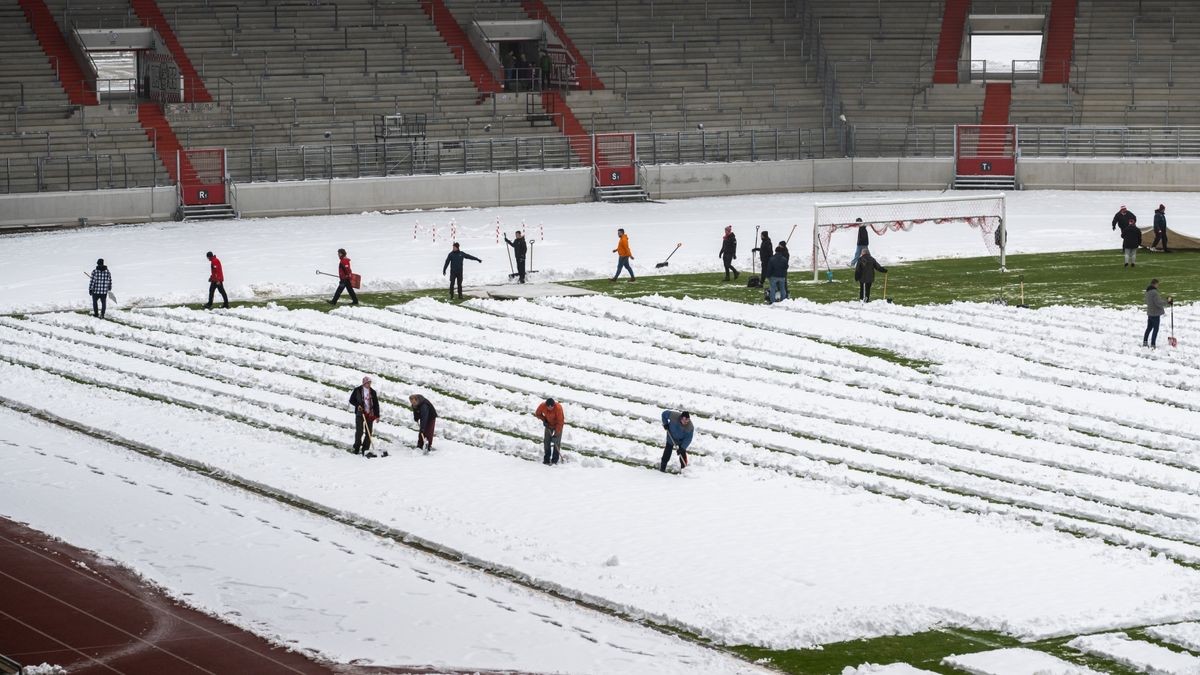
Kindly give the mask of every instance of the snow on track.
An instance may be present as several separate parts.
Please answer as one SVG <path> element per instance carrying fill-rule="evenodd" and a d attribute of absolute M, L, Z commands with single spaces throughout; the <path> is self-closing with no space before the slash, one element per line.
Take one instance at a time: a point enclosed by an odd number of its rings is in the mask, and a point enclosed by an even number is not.
<path fill-rule="evenodd" d="M 126 564 L 186 602 L 286 646 L 338 662 L 383 666 L 429 665 L 440 668 L 506 668 L 550 672 L 716 673 L 761 671 L 722 654 L 491 577 L 440 558 L 356 530 L 129 453 L 120 448 L 0 409 L 6 470 L 0 475 L 5 517 L 35 522 L 52 535 L 69 539 Z M 79 504 L 104 505 L 100 508 L 79 508 Z"/>

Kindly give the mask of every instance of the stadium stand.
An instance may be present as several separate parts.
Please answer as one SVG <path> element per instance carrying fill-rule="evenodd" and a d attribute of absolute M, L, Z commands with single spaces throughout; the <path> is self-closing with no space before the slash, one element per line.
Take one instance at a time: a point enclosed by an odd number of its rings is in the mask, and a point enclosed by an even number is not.
<path fill-rule="evenodd" d="M 1200 7 L 1166 0 L 1115 3 L 1092 0 L 890 0 L 744 2 L 740 0 L 644 0 L 604 3 L 577 0 L 364 0 L 235 3 L 223 0 L 19 0 L 2 9 L 5 71 L 0 77 L 0 189 L 7 193 L 170 185 L 176 171 L 172 148 L 226 148 L 231 178 L 238 182 L 578 166 L 592 162 L 589 133 L 638 132 L 638 155 L 645 164 L 835 157 L 949 157 L 953 151 L 953 125 L 1003 120 L 1022 126 L 1022 150 L 1029 156 L 1093 156 L 1117 150 L 1178 157 L 1200 144 L 1191 74 L 1200 45 L 1191 28 L 1200 22 Z M 156 26 L 184 73 L 182 90 L 163 102 L 165 121 L 151 123 L 141 100 L 96 94 L 73 73 L 53 35 L 73 30 L 130 28 Z M 487 46 L 470 43 L 474 22 L 524 22 L 544 20 L 564 44 L 554 63 L 570 65 L 572 87 L 510 82 Z M 1034 74 L 979 73 L 964 49 L 972 15 L 1042 16 L 1049 33 Z"/>

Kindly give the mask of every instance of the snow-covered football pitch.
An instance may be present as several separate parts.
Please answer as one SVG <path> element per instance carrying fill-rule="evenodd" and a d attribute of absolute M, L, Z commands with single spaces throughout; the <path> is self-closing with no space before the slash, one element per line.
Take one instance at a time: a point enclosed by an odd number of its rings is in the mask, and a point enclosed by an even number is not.
<path fill-rule="evenodd" d="M 1070 648 L 1120 664 L 1175 662 L 1165 672 L 1188 672 L 1187 654 L 1109 633 L 1153 624 L 1161 641 L 1200 646 L 1200 600 L 1200 371 L 1192 341 L 1150 352 L 1137 345 L 1141 310 L 1053 307 L 1031 310 L 980 304 L 921 306 L 793 301 L 769 307 L 711 300 L 591 296 L 448 304 L 427 298 L 387 308 L 346 307 L 328 313 L 269 305 L 208 312 L 168 306 L 110 309 L 107 321 L 63 310 L 0 316 L 0 513 L 127 565 L 180 599 L 276 641 L 335 662 L 586 673 L 753 672 L 759 668 L 719 649 L 742 644 L 787 649 L 940 628 L 970 628 L 1030 639 L 1075 635 Z M 384 403 L 376 440 L 391 456 L 370 460 L 349 454 L 354 419 L 346 398 L 364 374 L 372 375 Z M 659 473 L 663 408 L 691 410 L 697 429 L 688 469 Z M 562 466 L 541 464 L 541 425 L 531 412 L 548 395 L 563 403 L 567 421 Z M 1045 670 L 1047 654 L 1007 651 L 948 662 L 967 672 L 1005 672 L 1014 663 Z M 419 453 L 407 396 L 422 392 L 439 408 L 436 452 Z M 1194 336 L 1200 323 L 1177 315 L 1176 330 Z"/>

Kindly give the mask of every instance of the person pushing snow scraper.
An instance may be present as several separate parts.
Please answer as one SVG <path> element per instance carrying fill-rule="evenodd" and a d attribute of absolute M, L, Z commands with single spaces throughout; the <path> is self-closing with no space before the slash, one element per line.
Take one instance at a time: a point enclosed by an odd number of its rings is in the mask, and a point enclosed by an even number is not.
<path fill-rule="evenodd" d="M 373 436 L 373 424 L 380 416 L 378 396 L 372 388 L 372 379 L 368 376 L 363 376 L 361 385 L 353 390 L 348 401 L 354 407 L 356 418 L 353 454 L 361 454 L 371 458 L 375 456 L 371 451 Z M 388 453 L 384 451 L 381 456 L 386 457 Z"/>
<path fill-rule="evenodd" d="M 418 430 L 417 449 L 424 449 L 426 453 L 433 452 L 432 444 L 437 416 L 435 408 L 423 395 L 413 394 L 409 398 L 413 413 L 413 418 L 418 424 Z"/>
<path fill-rule="evenodd" d="M 543 422 L 544 428 L 544 454 L 543 463 L 548 465 L 559 463 L 560 459 L 561 442 L 565 419 L 562 405 L 552 398 L 548 398 L 539 405 L 535 412 L 535 416 Z"/>
<path fill-rule="evenodd" d="M 665 410 L 660 414 L 663 427 L 666 432 L 666 443 L 660 466 L 660 471 L 665 472 L 673 450 L 678 449 L 679 460 L 681 470 L 688 465 L 687 449 L 693 438 L 694 428 L 688 411 L 679 411 Z"/>

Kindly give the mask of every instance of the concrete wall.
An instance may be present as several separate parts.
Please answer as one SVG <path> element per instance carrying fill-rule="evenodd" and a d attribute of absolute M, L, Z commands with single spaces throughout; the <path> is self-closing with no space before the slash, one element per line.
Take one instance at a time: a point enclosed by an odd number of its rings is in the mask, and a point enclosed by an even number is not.
<path fill-rule="evenodd" d="M 1018 181 L 1024 189 L 1107 190 L 1192 191 L 1200 183 L 1200 160 L 1176 159 L 1127 159 L 1123 160 L 1105 159 L 1040 159 L 1022 158 L 1018 163 Z"/>
<path fill-rule="evenodd" d="M 79 218 L 84 217 L 93 223 L 162 221 L 172 219 L 177 203 L 175 187 L 159 187 L 116 190 L 82 191 L 0 195 L 0 228 L 36 225 L 77 225 Z"/>
<path fill-rule="evenodd" d="M 589 169 L 389 177 L 346 180 L 240 184 L 237 188 L 239 210 L 246 216 L 319 215 L 395 209 L 508 206 L 581 202 L 590 199 L 591 174 Z M 953 163 L 950 159 L 835 158 L 829 159 L 646 166 L 642 172 L 652 199 L 667 199 L 755 193 L 818 192 L 943 189 L 952 181 Z M 0 228 L 61 224 L 74 225 L 84 216 L 92 223 L 168 220 L 174 216 L 175 188 L 165 188 L 0 195 Z M 1200 182 L 1200 160 L 1024 159 L 1018 163 L 1018 180 L 1025 189 L 1192 191 Z"/>
<path fill-rule="evenodd" d="M 563 170 L 459 174 L 436 176 L 410 176 L 316 181 L 240 184 L 237 188 L 237 208 L 245 216 L 311 215 L 353 213 L 379 210 L 451 207 L 479 207 L 580 202 L 590 198 L 591 176 L 589 168 Z"/>
<path fill-rule="evenodd" d="M 770 162 L 746 162 L 647 166 L 644 171 L 647 191 L 656 199 L 757 193 L 942 189 L 953 180 L 953 165 L 950 159 L 934 159 L 839 158 Z"/>

